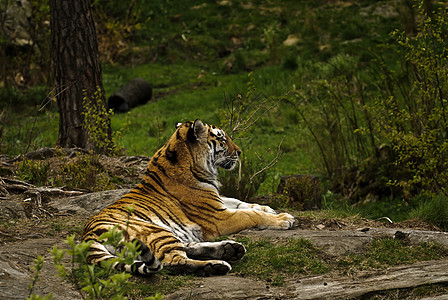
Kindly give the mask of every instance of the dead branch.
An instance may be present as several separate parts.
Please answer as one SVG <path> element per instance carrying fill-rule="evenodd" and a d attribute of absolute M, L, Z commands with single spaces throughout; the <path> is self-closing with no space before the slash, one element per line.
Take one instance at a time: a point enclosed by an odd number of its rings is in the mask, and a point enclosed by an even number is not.
<path fill-rule="evenodd" d="M 67 197 L 76 196 L 84 194 L 86 192 L 69 190 L 64 190 L 64 187 L 59 188 L 43 187 L 37 187 L 24 181 L 8 178 L 0 177 L 0 192 L 4 194 L 4 195 L 8 195 L 15 192 L 24 193 L 29 196 L 33 196 L 38 199 L 42 200 L 42 195 L 48 197 Z"/>
<path fill-rule="evenodd" d="M 260 170 L 253 174 L 250 178 L 250 182 L 252 183 L 254 177 L 255 177 L 261 173 L 271 168 L 276 165 L 281 158 L 282 157 L 281 146 L 283 142 L 284 138 L 284 136 L 277 147 L 277 153 L 275 157 L 264 167 Z"/>
<path fill-rule="evenodd" d="M 244 200 L 247 200 L 248 197 L 253 183 L 253 179 L 260 174 L 271 168 L 275 166 L 281 158 L 282 157 L 281 146 L 285 137 L 283 137 L 277 147 L 277 152 L 275 157 L 270 161 L 261 169 L 254 173 L 249 179 L 250 186 Z M 239 172 L 238 185 L 239 187 L 242 178 L 241 177 L 241 162 L 239 165 Z M 263 158 L 259 157 L 257 157 L 261 160 Z"/>

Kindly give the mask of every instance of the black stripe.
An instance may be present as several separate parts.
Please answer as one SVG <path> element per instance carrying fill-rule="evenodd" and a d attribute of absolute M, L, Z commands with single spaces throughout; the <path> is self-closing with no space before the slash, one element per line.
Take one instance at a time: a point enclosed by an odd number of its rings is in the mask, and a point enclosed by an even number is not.
<path fill-rule="evenodd" d="M 139 262 L 134 262 L 131 266 L 131 272 L 134 273 L 139 274 L 138 269 L 140 267 L 145 264 L 143 263 L 145 262 L 137 261 Z"/>
<path fill-rule="evenodd" d="M 102 235 L 100 234 L 102 234 L 108 231 L 108 229 L 103 228 L 99 228 L 91 232 L 92 233 L 98 236 L 98 237 Z"/>
<path fill-rule="evenodd" d="M 166 192 L 167 192 L 167 191 L 161 179 L 158 175 L 158 174 L 152 171 L 150 171 L 147 176 L 149 177 L 156 183 Z"/>
<path fill-rule="evenodd" d="M 201 182 L 207 183 L 213 186 L 217 189 L 219 188 L 212 182 L 206 179 L 199 176 L 195 170 L 193 170 L 193 167 L 190 167 L 190 171 L 191 171 L 195 179 L 196 179 Z"/>
<path fill-rule="evenodd" d="M 165 151 L 165 156 L 170 163 L 174 165 L 175 164 L 178 162 L 178 156 L 177 151 L 173 150 L 171 150 L 170 145 L 168 145 Z"/>

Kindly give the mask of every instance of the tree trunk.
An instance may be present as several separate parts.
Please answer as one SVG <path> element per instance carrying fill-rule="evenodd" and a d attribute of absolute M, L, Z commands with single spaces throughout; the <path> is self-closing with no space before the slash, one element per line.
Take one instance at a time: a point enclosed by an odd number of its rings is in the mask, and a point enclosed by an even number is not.
<path fill-rule="evenodd" d="M 101 66 L 99 62 L 97 41 L 94 22 L 90 8 L 91 0 L 50 0 L 51 27 L 52 39 L 52 51 L 56 85 L 55 92 L 60 114 L 58 144 L 62 147 L 80 147 L 86 149 L 96 149 L 89 137 L 89 133 L 83 124 L 83 98 L 87 96 L 95 100 L 100 100 L 106 105 L 104 90 L 102 84 Z M 110 134 L 110 119 L 103 131 Z M 98 88 L 100 93 L 93 97 Z"/>

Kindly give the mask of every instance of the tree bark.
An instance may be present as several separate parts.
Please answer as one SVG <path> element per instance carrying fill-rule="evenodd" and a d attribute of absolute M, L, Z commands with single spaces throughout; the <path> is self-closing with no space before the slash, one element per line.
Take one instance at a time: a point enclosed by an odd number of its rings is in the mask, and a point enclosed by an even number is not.
<path fill-rule="evenodd" d="M 94 22 L 90 8 L 91 0 L 49 0 L 50 5 L 53 66 L 55 74 L 56 87 L 55 91 L 60 115 L 58 140 L 57 144 L 64 148 L 79 147 L 90 150 L 95 148 L 89 138 L 89 134 L 83 124 L 83 97 L 88 96 L 93 98 L 94 93 L 99 89 L 102 102 L 106 105 L 104 89 L 102 83 L 101 67 L 99 61 L 97 40 Z M 109 119 L 105 131 L 111 132 Z"/>

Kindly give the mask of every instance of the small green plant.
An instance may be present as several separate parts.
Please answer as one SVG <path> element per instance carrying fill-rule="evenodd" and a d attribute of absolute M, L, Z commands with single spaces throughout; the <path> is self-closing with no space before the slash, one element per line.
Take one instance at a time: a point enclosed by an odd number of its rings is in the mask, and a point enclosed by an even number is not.
<path fill-rule="evenodd" d="M 90 143 L 91 143 L 96 151 L 103 153 L 111 153 L 114 149 L 110 129 L 110 119 L 113 114 L 113 110 L 107 110 L 103 95 L 102 89 L 99 86 L 93 95 L 88 95 L 84 90 L 83 107 L 83 127 L 88 133 Z"/>
<path fill-rule="evenodd" d="M 99 238 L 104 245 L 108 245 L 115 249 L 113 253 L 117 257 L 102 262 L 101 267 L 89 264 L 87 259 L 92 241 L 77 243 L 75 241 L 75 235 L 68 236 L 64 242 L 68 245 L 68 249 L 60 249 L 55 246 L 51 251 L 58 274 L 62 279 L 72 283 L 80 290 L 86 292 L 88 295 L 87 299 L 126 299 L 125 295 L 129 291 L 132 284 L 128 279 L 132 276 L 125 272 L 118 272 L 112 267 L 116 264 L 131 264 L 141 254 L 138 250 L 137 242 L 125 242 L 121 231 L 115 227 L 110 230 L 102 234 Z M 42 257 L 37 257 L 35 265 L 35 274 L 34 279 L 30 288 L 30 299 L 51 299 L 47 296 L 43 298 L 32 294 L 32 291 L 38 279 L 40 270 L 42 269 L 43 261 Z M 64 258 L 67 254 L 70 258 L 69 266 L 64 262 Z"/>
<path fill-rule="evenodd" d="M 19 178 L 21 180 L 34 184 L 40 185 L 44 185 L 47 183 L 50 171 L 49 164 L 48 162 L 42 162 L 34 160 L 24 160 L 18 164 L 18 168 L 16 174 Z"/>
<path fill-rule="evenodd" d="M 49 295 L 42 297 L 33 294 L 33 291 L 39 279 L 39 275 L 43 267 L 44 259 L 43 257 L 39 255 L 34 261 L 34 266 L 32 267 L 34 270 L 34 274 L 33 279 L 30 285 L 29 286 L 29 295 L 28 300 L 48 300 L 53 299 L 53 297 L 51 293 Z"/>
<path fill-rule="evenodd" d="M 128 118 L 122 129 L 112 134 L 109 124 L 114 113 L 112 109 L 107 110 L 101 88 L 98 87 L 92 96 L 90 96 L 84 93 L 83 104 L 83 127 L 88 131 L 89 140 L 96 152 L 112 155 L 118 155 L 123 153 L 123 149 L 119 146 L 119 142 L 122 137 L 124 132 L 129 128 L 130 122 Z"/>
<path fill-rule="evenodd" d="M 263 32 L 264 38 L 264 42 L 268 50 L 270 59 L 272 63 L 278 63 L 279 57 L 279 43 L 278 38 L 279 40 L 278 34 L 274 25 L 271 25 L 266 28 L 265 28 Z"/>

